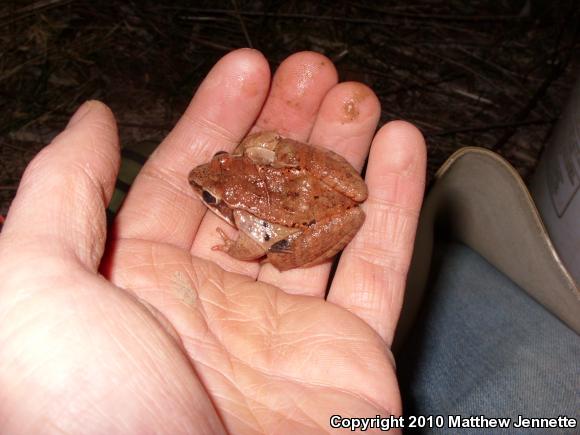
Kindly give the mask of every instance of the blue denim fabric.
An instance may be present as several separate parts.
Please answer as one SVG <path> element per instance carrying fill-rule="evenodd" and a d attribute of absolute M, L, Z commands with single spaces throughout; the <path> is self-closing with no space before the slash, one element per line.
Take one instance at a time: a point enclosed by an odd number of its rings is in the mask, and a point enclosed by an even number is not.
<path fill-rule="evenodd" d="M 406 415 L 444 415 L 446 420 L 448 415 L 499 417 L 510 417 L 516 421 L 519 415 L 526 417 L 575 417 L 580 425 L 580 337 L 475 252 L 464 245 L 455 243 L 446 245 L 437 252 L 436 274 L 431 277 L 432 287 L 414 331 L 397 358 L 401 387 Z M 422 433 L 499 433 L 503 434 L 528 433 L 580 433 L 580 429 L 511 429 L 423 429 Z"/>

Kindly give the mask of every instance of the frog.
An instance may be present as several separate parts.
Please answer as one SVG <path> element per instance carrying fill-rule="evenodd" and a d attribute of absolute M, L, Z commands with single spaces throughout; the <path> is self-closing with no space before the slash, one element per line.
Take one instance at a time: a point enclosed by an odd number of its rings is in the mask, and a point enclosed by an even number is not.
<path fill-rule="evenodd" d="M 252 133 L 241 141 L 233 152 L 218 151 L 209 162 L 195 167 L 189 173 L 188 180 L 195 194 L 211 211 L 239 231 L 235 240 L 229 238 L 220 226 L 216 230 L 224 242 L 211 249 L 224 252 L 236 259 L 248 261 L 262 258 L 280 271 L 314 266 L 331 258 L 345 247 L 353 238 L 364 223 L 365 214 L 360 206 L 368 198 L 368 188 L 360 175 L 346 159 L 329 149 L 284 137 L 273 131 Z"/>

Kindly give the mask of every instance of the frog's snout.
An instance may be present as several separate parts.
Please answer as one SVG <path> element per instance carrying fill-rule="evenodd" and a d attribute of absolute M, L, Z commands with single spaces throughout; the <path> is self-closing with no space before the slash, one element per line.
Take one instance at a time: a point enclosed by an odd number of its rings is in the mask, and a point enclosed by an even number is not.
<path fill-rule="evenodd" d="M 188 180 L 193 189 L 197 191 L 201 192 L 204 178 L 204 176 L 207 172 L 202 165 L 194 168 L 191 170 L 188 176 Z"/>

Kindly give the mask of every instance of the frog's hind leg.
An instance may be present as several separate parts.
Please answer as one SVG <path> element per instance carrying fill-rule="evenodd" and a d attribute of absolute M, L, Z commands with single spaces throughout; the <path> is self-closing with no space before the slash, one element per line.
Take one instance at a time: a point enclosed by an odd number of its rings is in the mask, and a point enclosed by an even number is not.
<path fill-rule="evenodd" d="M 212 250 L 217 250 L 222 251 L 235 258 L 241 260 L 254 260 L 262 257 L 266 255 L 266 250 L 258 243 L 242 232 L 238 232 L 238 238 L 235 240 L 229 238 L 222 229 L 218 227 L 217 231 L 223 239 L 224 243 L 223 245 L 217 245 L 212 247 Z"/>
<path fill-rule="evenodd" d="M 337 217 L 327 219 L 310 226 L 302 233 L 293 234 L 271 246 L 267 254 L 268 260 L 278 269 L 282 271 L 297 267 L 309 267 L 320 263 L 333 256 L 345 247 L 352 239 L 364 222 L 365 214 L 359 207 L 354 207 Z"/>

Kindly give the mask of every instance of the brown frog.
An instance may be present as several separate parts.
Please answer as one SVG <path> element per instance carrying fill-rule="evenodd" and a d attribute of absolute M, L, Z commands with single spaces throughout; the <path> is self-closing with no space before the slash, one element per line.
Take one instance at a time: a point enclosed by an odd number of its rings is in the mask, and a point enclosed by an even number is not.
<path fill-rule="evenodd" d="M 238 238 L 232 241 L 220 228 L 216 229 L 224 240 L 224 244 L 213 248 L 227 253 L 232 257 L 243 260 L 251 260 L 266 256 L 275 267 L 282 271 L 297 267 L 308 267 L 319 263 L 339 252 L 354 236 L 364 222 L 365 215 L 359 206 L 367 197 L 367 188 L 362 178 L 346 160 L 332 151 L 285 138 L 273 132 L 262 132 L 247 136 L 232 153 L 218 152 L 209 163 L 195 167 L 189 174 L 189 182 L 200 198 L 212 211 L 239 230 Z"/>

